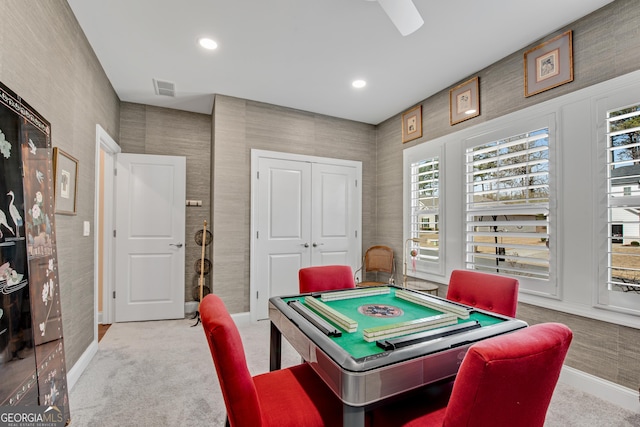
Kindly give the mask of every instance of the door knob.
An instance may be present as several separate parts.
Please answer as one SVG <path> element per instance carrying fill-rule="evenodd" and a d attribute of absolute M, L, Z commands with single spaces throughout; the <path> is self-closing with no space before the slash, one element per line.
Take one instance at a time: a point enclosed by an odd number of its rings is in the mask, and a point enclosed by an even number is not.
<path fill-rule="evenodd" d="M 181 243 L 177 243 L 179 244 L 168 244 L 171 246 L 177 246 L 175 247 L 180 248 L 184 245 Z"/>
<path fill-rule="evenodd" d="M 319 243 L 313 242 L 313 247 L 318 247 L 316 246 L 324 245 L 324 243 Z"/>
<path fill-rule="evenodd" d="M 310 247 L 309 246 L 309 244 L 307 243 L 302 244 L 300 245 L 303 246 L 306 248 Z"/>

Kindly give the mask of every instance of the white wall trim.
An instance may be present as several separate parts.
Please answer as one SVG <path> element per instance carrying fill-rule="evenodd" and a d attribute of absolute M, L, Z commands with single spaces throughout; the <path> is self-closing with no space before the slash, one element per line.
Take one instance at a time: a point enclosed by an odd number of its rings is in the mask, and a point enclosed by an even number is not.
<path fill-rule="evenodd" d="M 98 353 L 98 323 L 101 323 L 103 319 L 103 313 L 98 312 L 98 253 L 98 246 L 99 241 L 96 236 L 98 220 L 99 194 L 98 194 L 101 170 L 100 169 L 100 151 L 103 149 L 110 153 L 121 152 L 120 147 L 100 125 L 96 124 L 95 166 L 94 186 L 96 187 L 96 193 L 94 203 L 94 267 L 94 307 L 94 339 L 73 366 L 67 373 L 67 380 L 68 390 L 72 389 L 93 358 Z"/>
<path fill-rule="evenodd" d="M 548 309 L 566 313 L 596 320 L 633 328 L 640 329 L 640 318 L 636 316 L 630 316 L 623 313 L 617 312 L 610 309 L 606 309 L 595 306 L 587 306 L 565 301 L 558 301 L 553 299 L 530 294 L 520 293 L 519 297 L 519 302 L 541 307 Z"/>
<path fill-rule="evenodd" d="M 103 292 L 103 312 L 98 313 L 98 268 L 99 240 L 97 234 L 98 228 L 99 212 L 99 187 L 101 176 L 104 172 L 100 167 L 100 154 L 102 150 L 109 157 L 105 159 L 105 169 L 109 168 L 113 169 L 113 156 L 121 151 L 120 147 L 115 141 L 100 125 L 96 123 L 95 172 L 95 179 L 94 183 L 95 189 L 94 212 L 94 317 L 94 338 L 98 336 L 97 327 L 98 323 L 106 322 L 111 323 L 115 320 L 114 316 L 113 301 L 109 296 L 113 291 L 111 268 L 113 260 L 112 241 L 106 237 L 111 235 L 107 231 L 113 228 L 113 213 L 111 209 L 106 209 L 104 213 L 104 224 L 105 244 L 103 248 L 104 255 Z M 113 190 L 113 179 L 105 180 L 105 197 L 110 199 L 105 201 L 105 205 L 112 206 Z M 112 174 L 108 175 L 113 178 Z"/>
<path fill-rule="evenodd" d="M 564 384 L 571 386 L 577 389 L 630 411 L 640 414 L 640 396 L 639 392 L 578 370 L 565 365 L 562 369 L 559 381 Z"/>
<path fill-rule="evenodd" d="M 253 323 L 252 317 L 250 312 L 245 312 L 241 313 L 235 313 L 231 315 L 232 318 L 236 324 L 237 325 L 249 325 Z"/>
<path fill-rule="evenodd" d="M 71 390 L 75 385 L 82 374 L 86 369 L 91 361 L 98 351 L 98 340 L 96 335 L 96 337 L 83 353 L 73 366 L 67 373 L 67 381 L 68 389 Z"/>

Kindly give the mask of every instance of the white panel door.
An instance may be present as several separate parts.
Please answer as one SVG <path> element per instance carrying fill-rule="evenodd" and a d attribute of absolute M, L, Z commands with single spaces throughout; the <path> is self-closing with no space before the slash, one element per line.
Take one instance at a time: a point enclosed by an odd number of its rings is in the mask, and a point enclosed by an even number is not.
<path fill-rule="evenodd" d="M 355 238 L 357 217 L 356 206 L 354 202 L 356 198 L 356 168 L 346 166 L 317 163 L 312 168 L 312 253 L 311 265 L 347 265 L 356 266 L 358 262 L 357 254 L 353 247 L 353 243 Z"/>
<path fill-rule="evenodd" d="M 268 296 L 294 294 L 298 291 L 298 269 L 310 265 L 311 213 L 311 163 L 269 158 L 260 158 L 258 169 L 258 204 L 260 213 L 257 217 L 257 231 L 256 236 L 258 243 L 256 276 L 261 284 L 258 294 L 264 308 L 261 319 L 267 317 Z"/>
<path fill-rule="evenodd" d="M 357 188 L 358 169 L 353 166 L 345 166 L 340 164 L 318 163 L 305 160 L 264 157 L 257 157 L 253 189 L 255 193 L 252 199 L 255 205 L 252 210 L 254 228 L 251 279 L 254 293 L 251 305 L 258 319 L 268 318 L 268 299 L 273 296 L 298 294 L 298 272 L 300 268 L 316 265 L 340 264 L 349 265 L 355 270 L 359 267 L 360 239 L 356 233 L 359 226 L 361 196 Z"/>
<path fill-rule="evenodd" d="M 116 194 L 115 283 L 115 322 L 184 318 L 185 205 L 186 183 L 186 159 L 182 157 L 130 154 L 119 153 L 117 157 Z"/>

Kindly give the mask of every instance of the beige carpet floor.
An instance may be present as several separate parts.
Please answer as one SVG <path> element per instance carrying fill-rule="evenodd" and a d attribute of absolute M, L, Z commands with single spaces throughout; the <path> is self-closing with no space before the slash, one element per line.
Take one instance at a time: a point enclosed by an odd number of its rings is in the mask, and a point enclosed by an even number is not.
<path fill-rule="evenodd" d="M 193 320 L 183 320 L 123 323 L 113 324 L 99 344 L 99 351 L 70 392 L 71 426 L 76 427 L 159 427 L 164 426 L 179 427 L 224 426 L 225 408 L 207 343 L 201 325 L 192 328 Z M 545 427 L 640 427 L 640 416 L 563 384 L 559 383 L 550 406 Z M 253 375 L 268 371 L 269 323 L 265 321 L 256 324 L 240 326 L 250 371 Z M 300 358 L 290 346 L 283 343 L 283 367 L 301 362 Z"/>

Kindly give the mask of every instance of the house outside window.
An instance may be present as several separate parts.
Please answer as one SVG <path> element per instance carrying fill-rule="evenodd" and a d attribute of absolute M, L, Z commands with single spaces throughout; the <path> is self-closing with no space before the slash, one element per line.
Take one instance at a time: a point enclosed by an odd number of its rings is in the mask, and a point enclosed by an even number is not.
<path fill-rule="evenodd" d="M 432 269 L 440 264 L 441 257 L 440 252 L 440 209 L 441 205 L 440 188 L 440 164 L 439 157 L 431 157 L 410 163 L 410 218 L 409 239 L 415 239 L 407 243 L 407 258 L 411 257 L 417 266 L 422 270 Z M 415 250 L 416 257 L 410 256 L 411 250 Z"/>
<path fill-rule="evenodd" d="M 466 155 L 466 268 L 493 273 L 547 280 L 550 275 L 549 234 L 549 205 L 550 195 L 549 172 L 549 128 L 541 128 L 534 131 L 513 135 L 509 137 L 467 147 Z"/>
<path fill-rule="evenodd" d="M 612 110 L 607 113 L 607 145 L 608 231 L 608 276 L 607 287 L 609 291 L 627 293 L 640 293 L 640 193 L 631 191 L 640 181 L 640 104 Z"/>

